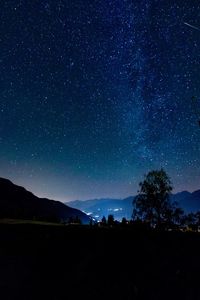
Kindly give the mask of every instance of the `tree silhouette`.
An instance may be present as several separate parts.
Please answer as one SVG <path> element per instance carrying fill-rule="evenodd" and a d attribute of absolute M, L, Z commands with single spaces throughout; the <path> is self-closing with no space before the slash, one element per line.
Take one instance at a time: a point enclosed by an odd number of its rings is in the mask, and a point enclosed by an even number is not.
<path fill-rule="evenodd" d="M 173 212 L 173 217 L 172 215 L 174 223 L 178 225 L 182 225 L 184 220 L 184 212 L 182 208 L 176 207 Z"/>
<path fill-rule="evenodd" d="M 101 221 L 103 225 L 106 225 L 107 221 L 106 222 L 106 218 L 107 217 L 103 216 Z"/>
<path fill-rule="evenodd" d="M 175 201 L 174 203 L 170 202 L 170 207 L 166 209 L 165 213 L 164 214 L 165 224 L 169 226 L 168 227 L 175 225 L 175 226 L 179 226 L 184 224 L 184 212 L 182 208 L 177 207 L 177 203 Z"/>
<path fill-rule="evenodd" d="M 121 221 L 122 225 L 122 226 L 126 226 L 127 224 L 127 220 L 124 216 L 122 219 L 122 223 Z"/>
<path fill-rule="evenodd" d="M 77 216 L 76 215 L 74 222 L 76 224 L 81 224 L 81 219 Z"/>
<path fill-rule="evenodd" d="M 108 214 L 108 225 L 113 225 L 114 223 L 114 217 L 111 213 L 109 216 Z"/>
<path fill-rule="evenodd" d="M 198 214 L 192 213 L 188 213 L 190 214 L 185 215 L 184 220 L 185 225 L 189 228 L 193 230 L 196 230 L 198 226 Z"/>
<path fill-rule="evenodd" d="M 168 222 L 172 220 L 173 213 L 174 211 L 174 207 L 170 200 L 170 194 L 172 190 L 172 187 L 170 179 L 166 172 L 162 169 L 160 170 L 155 170 L 150 172 L 145 176 L 144 181 L 139 184 L 140 188 L 139 194 L 133 201 L 133 205 L 134 207 L 132 216 L 134 220 L 139 218 L 145 221 L 148 221 L 151 225 L 155 225 L 160 227 L 162 223 L 168 221 Z"/>
<path fill-rule="evenodd" d="M 200 226 L 200 212 L 199 210 L 196 214 L 196 217 L 197 225 Z"/>

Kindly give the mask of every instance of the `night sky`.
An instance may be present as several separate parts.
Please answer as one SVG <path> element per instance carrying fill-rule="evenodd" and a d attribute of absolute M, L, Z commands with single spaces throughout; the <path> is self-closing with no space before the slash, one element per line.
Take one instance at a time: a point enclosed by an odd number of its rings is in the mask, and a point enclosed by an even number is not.
<path fill-rule="evenodd" d="M 185 190 L 193 191 L 200 188 L 200 128 L 198 124 L 198 110 L 200 119 L 200 33 L 200 5 L 199 0 L 77 0 L 33 0 L 1 0 L 0 8 L 0 176 L 8 178 L 32 191 L 37 195 L 65 201 L 76 199 L 87 199 L 97 197 L 123 197 L 135 194 L 138 189 L 138 183 L 148 171 L 162 167 L 167 171 L 172 180 L 175 192 Z M 197 97 L 196 103 L 190 99 L 193 96 Z"/>

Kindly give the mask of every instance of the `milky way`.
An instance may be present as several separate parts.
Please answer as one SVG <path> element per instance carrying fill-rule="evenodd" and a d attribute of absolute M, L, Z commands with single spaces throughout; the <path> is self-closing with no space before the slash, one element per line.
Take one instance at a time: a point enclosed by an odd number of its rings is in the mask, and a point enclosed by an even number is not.
<path fill-rule="evenodd" d="M 145 173 L 153 169 L 163 167 L 171 177 L 175 191 L 187 189 L 191 191 L 200 188 L 200 128 L 198 124 L 198 113 L 200 118 L 200 32 L 195 28 L 200 28 L 200 4 L 196 1 L 105 0 L 41 1 L 10 0 L 1 2 L 0 53 L 0 100 L 0 176 L 9 178 L 19 184 L 23 185 L 38 195 L 64 200 L 83 199 L 97 197 L 124 197 L 137 192 L 139 182 Z"/>

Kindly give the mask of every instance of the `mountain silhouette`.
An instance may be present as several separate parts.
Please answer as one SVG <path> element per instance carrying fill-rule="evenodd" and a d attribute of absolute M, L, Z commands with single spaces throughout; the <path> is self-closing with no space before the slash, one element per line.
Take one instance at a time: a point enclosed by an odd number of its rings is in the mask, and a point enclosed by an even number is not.
<path fill-rule="evenodd" d="M 200 211 L 200 190 L 198 190 L 191 193 L 187 191 L 185 191 L 175 194 L 172 196 L 174 201 L 177 201 L 181 208 L 182 207 L 186 213 L 194 212 L 199 211 Z"/>
<path fill-rule="evenodd" d="M 69 220 L 77 218 L 80 219 L 83 224 L 86 224 L 90 222 L 90 218 L 84 213 L 77 209 L 72 208 L 58 201 L 51 200 L 44 198 L 40 198 L 36 196 L 22 187 L 14 184 L 9 180 L 4 178 L 0 178 L 0 218 L 28 219 L 40 220 L 49 221 L 68 222 Z"/>
<path fill-rule="evenodd" d="M 131 196 L 124 199 L 112 199 L 108 198 L 98 199 L 85 200 L 85 201 L 78 200 L 66 202 L 67 205 L 74 208 L 79 209 L 92 216 L 99 220 L 104 216 L 106 217 L 110 214 L 114 215 L 115 219 L 120 220 L 124 217 L 131 219 L 132 212 L 133 208 L 132 203 L 135 196 Z M 179 207 L 183 208 L 186 214 L 192 212 L 200 211 L 200 190 L 198 190 L 192 193 L 185 191 L 170 195 L 172 200 L 172 201 L 176 201 Z"/>

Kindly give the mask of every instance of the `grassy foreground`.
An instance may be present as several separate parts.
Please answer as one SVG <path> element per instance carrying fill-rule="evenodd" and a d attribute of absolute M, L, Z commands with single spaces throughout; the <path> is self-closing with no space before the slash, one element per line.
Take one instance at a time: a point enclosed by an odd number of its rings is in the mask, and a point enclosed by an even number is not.
<path fill-rule="evenodd" d="M 26 300 L 33 299 L 129 299 L 200 299 L 199 271 L 200 267 L 200 234 L 196 233 L 168 232 L 161 233 L 157 232 L 139 232 L 129 228 L 92 228 L 85 226 L 58 226 L 35 224 L 8 224 L 0 222 L 0 285 L 1 299 L 22 299 Z"/>

